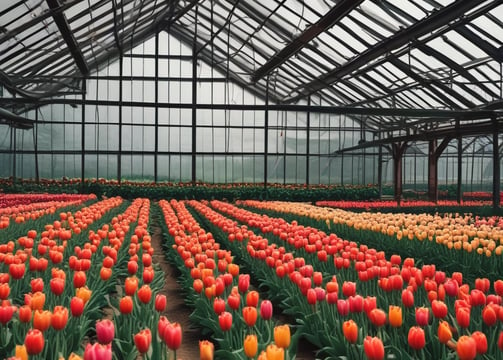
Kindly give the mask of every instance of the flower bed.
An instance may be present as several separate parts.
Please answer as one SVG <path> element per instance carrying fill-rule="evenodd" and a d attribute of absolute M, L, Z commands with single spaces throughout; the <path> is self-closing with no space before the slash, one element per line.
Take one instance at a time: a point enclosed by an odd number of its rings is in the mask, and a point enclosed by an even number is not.
<path fill-rule="evenodd" d="M 407 359 L 409 352 L 415 358 L 449 359 L 457 354 L 462 358 L 473 359 L 479 354 L 491 359 L 502 355 L 503 336 L 500 330 L 501 296 L 503 292 L 503 281 L 498 280 L 493 283 L 483 278 L 477 279 L 472 287 L 463 281 L 463 273 L 455 272 L 448 276 L 431 265 L 416 266 L 413 258 L 402 259 L 396 254 L 386 261 L 384 253 L 339 238 L 333 234 L 328 235 L 313 228 L 305 228 L 294 222 L 289 223 L 280 218 L 265 217 L 216 201 L 211 202 L 212 207 L 248 225 L 225 226 L 232 220 L 202 204 L 192 201 L 191 205 L 212 224 L 215 235 L 219 231 L 227 234 L 228 244 L 254 267 L 255 271 L 267 278 L 270 291 L 283 300 L 285 308 L 294 313 L 305 336 L 320 347 L 320 355 L 328 357 L 346 356 L 350 358 L 384 358 L 385 354 Z M 267 240 L 257 233 L 273 235 Z"/>

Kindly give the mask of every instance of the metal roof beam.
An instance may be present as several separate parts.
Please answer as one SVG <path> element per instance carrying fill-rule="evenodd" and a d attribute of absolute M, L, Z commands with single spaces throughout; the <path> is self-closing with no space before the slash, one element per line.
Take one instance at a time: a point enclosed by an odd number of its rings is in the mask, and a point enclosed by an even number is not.
<path fill-rule="evenodd" d="M 252 82 L 256 82 L 272 71 L 299 51 L 317 36 L 331 27 L 363 2 L 363 0 L 341 0 L 329 11 L 314 24 L 311 25 L 298 36 L 266 62 L 262 67 L 255 71 L 251 78 Z"/>
<path fill-rule="evenodd" d="M 284 100 L 287 102 L 294 102 L 326 87 L 345 76 L 380 57 L 396 49 L 408 44 L 411 40 L 419 38 L 460 17 L 467 11 L 480 4 L 480 0 L 459 0 L 435 12 L 431 15 L 403 30 L 398 32 L 366 50 L 343 65 L 334 69 L 330 72 L 321 76 L 307 84 L 303 88 L 299 89 L 299 95 Z"/>
<path fill-rule="evenodd" d="M 425 141 L 447 137 L 470 136 L 476 136 L 490 134 L 494 133 L 494 121 L 490 119 L 490 121 L 472 124 L 472 123 L 460 125 L 459 127 L 452 127 L 441 129 L 436 129 L 433 131 L 427 131 L 423 133 L 407 135 L 392 137 L 388 137 L 383 139 L 363 142 L 355 146 L 350 147 L 338 150 L 333 154 L 341 154 L 345 152 L 380 146 L 381 145 L 396 143 L 405 141 L 409 142 L 420 141 Z M 503 120 L 498 120 L 498 124 L 503 124 Z"/>
<path fill-rule="evenodd" d="M 66 43 L 68 48 L 78 67 L 83 76 L 89 74 L 89 68 L 84 58 L 80 48 L 73 34 L 70 29 L 69 25 L 63 12 L 53 12 L 53 18 L 62 36 Z M 60 4 L 58 0 L 47 0 L 47 2 L 52 12 L 60 8 Z"/>

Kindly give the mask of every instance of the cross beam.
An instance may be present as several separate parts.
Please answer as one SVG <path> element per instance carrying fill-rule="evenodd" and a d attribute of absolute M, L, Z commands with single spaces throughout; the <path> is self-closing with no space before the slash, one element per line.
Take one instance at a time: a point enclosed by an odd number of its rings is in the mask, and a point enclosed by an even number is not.
<path fill-rule="evenodd" d="M 303 48 L 312 40 L 320 34 L 330 28 L 363 2 L 363 0 L 341 0 L 337 4 L 315 23 L 310 26 L 306 29 L 297 37 L 267 61 L 264 65 L 254 72 L 251 78 L 251 82 L 256 82 L 265 76 Z"/>
<path fill-rule="evenodd" d="M 298 89 L 298 95 L 285 99 L 285 102 L 292 103 L 327 87 L 334 82 L 339 80 L 346 75 L 373 61 L 379 57 L 390 53 L 394 50 L 406 45 L 414 39 L 417 39 L 460 17 L 475 6 L 480 5 L 480 0 L 459 0 L 435 12 L 405 29 L 400 31 L 369 48 L 343 65 L 315 79 Z"/>
<path fill-rule="evenodd" d="M 62 12 L 57 11 L 61 6 L 58 0 L 47 0 L 49 7 L 53 13 L 53 18 L 74 60 L 82 75 L 88 75 L 90 71 L 88 66 L 85 60 L 81 50 L 70 28 L 65 16 Z"/>

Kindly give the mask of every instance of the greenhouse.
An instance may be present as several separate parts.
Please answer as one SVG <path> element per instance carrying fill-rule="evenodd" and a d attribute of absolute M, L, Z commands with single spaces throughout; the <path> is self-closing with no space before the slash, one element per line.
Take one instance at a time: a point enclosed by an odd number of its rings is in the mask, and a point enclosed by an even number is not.
<path fill-rule="evenodd" d="M 501 163 L 503 151 L 503 1 L 463 0 L 248 0 L 13 0 L 0 2 L 0 301 L 0 358 L 39 359 L 183 359 L 499 359 L 503 358 L 503 222 L 501 206 Z"/>

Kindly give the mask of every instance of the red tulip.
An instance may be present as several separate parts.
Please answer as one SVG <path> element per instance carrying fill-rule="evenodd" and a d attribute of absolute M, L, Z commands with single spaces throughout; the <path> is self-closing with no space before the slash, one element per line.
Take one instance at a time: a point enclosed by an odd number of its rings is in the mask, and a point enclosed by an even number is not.
<path fill-rule="evenodd" d="M 225 311 L 219 315 L 219 322 L 221 330 L 225 332 L 226 331 L 230 330 L 232 326 L 232 314 L 226 311 Z"/>
<path fill-rule="evenodd" d="M 272 319 L 273 309 L 272 303 L 268 300 L 264 300 L 261 302 L 260 311 L 260 315 L 262 319 L 267 320 Z"/>
<path fill-rule="evenodd" d="M 6 325 L 12 318 L 17 308 L 15 306 L 9 305 L 3 305 L 1 306 L 0 307 L 0 323 L 4 325 Z"/>
<path fill-rule="evenodd" d="M 474 360 L 477 355 L 477 346 L 476 342 L 473 338 L 469 336 L 464 335 L 460 337 L 459 337 L 456 348 L 458 356 L 460 360 Z"/>
<path fill-rule="evenodd" d="M 31 329 L 26 333 L 24 344 L 29 355 L 36 355 L 42 352 L 44 345 L 45 342 L 43 334 L 40 330 L 36 329 Z"/>
<path fill-rule="evenodd" d="M 368 314 L 368 316 L 372 324 L 377 327 L 383 326 L 387 323 L 386 322 L 387 317 L 385 312 L 381 309 L 376 308 L 371 310 Z"/>
<path fill-rule="evenodd" d="M 353 313 L 358 313 L 363 311 L 363 306 L 364 300 L 362 296 L 360 295 L 356 295 L 348 298 L 349 306 L 350 311 Z"/>
<path fill-rule="evenodd" d="M 448 312 L 448 310 L 447 306 L 444 302 L 437 300 L 433 300 L 431 304 L 433 315 L 438 319 L 442 319 L 446 317 Z"/>
<path fill-rule="evenodd" d="M 163 312 L 165 309 L 167 305 L 167 300 L 166 295 L 162 294 L 157 294 L 155 298 L 155 310 L 159 312 Z"/>
<path fill-rule="evenodd" d="M 344 299 L 338 299 L 337 302 L 337 309 L 340 316 L 344 316 L 348 315 L 350 309 L 349 306 L 349 301 Z"/>
<path fill-rule="evenodd" d="M 414 326 L 409 329 L 408 338 L 408 340 L 409 346 L 415 350 L 419 350 L 422 349 L 425 345 L 425 335 L 424 331 L 421 327 L 417 326 Z"/>
<path fill-rule="evenodd" d="M 354 282 L 345 281 L 343 284 L 342 288 L 343 294 L 346 298 L 356 295 L 356 283 Z"/>
<path fill-rule="evenodd" d="M 494 307 L 494 305 L 490 304 L 485 307 L 484 308 L 482 312 L 482 316 L 484 323 L 488 326 L 494 326 L 498 320 L 498 316 L 496 311 Z"/>
<path fill-rule="evenodd" d="M 248 274 L 240 274 L 238 278 L 238 288 L 241 293 L 245 293 L 248 289 L 250 284 L 250 275 Z"/>
<path fill-rule="evenodd" d="M 131 296 L 135 293 L 138 287 L 138 278 L 137 278 L 134 276 L 126 278 L 124 285 L 126 295 Z"/>
<path fill-rule="evenodd" d="M 97 339 L 100 344 L 107 344 L 111 343 L 114 338 L 115 334 L 115 327 L 113 322 L 109 319 L 104 319 L 102 320 L 98 320 L 96 323 L 96 331 Z"/>
<path fill-rule="evenodd" d="M 500 280 L 496 280 L 493 284 L 494 290 L 496 293 L 498 295 L 503 297 L 503 280 L 499 279 Z"/>
<path fill-rule="evenodd" d="M 460 327 L 464 328 L 468 328 L 470 323 L 470 311 L 471 313 L 470 307 L 458 307 L 455 313 L 456 315 L 456 319 Z"/>
<path fill-rule="evenodd" d="M 240 297 L 239 293 L 232 293 L 228 296 L 227 301 L 227 302 L 230 308 L 234 310 L 235 310 L 239 309 L 240 305 Z"/>
<path fill-rule="evenodd" d="M 63 293 L 65 285 L 65 281 L 64 279 L 57 277 L 59 278 L 52 278 L 50 281 L 50 288 L 52 292 L 53 293 L 57 296 L 59 296 Z"/>
<path fill-rule="evenodd" d="M 457 296 L 459 290 L 459 286 L 457 282 L 455 280 L 451 279 L 447 279 L 444 285 L 445 292 L 448 296 L 453 297 Z"/>
<path fill-rule="evenodd" d="M 153 281 L 155 274 L 153 267 L 146 267 L 143 269 L 143 273 L 142 276 L 144 284 L 149 284 Z"/>
<path fill-rule="evenodd" d="M 486 335 L 482 332 L 480 331 L 476 331 L 471 334 L 471 337 L 475 340 L 476 344 L 476 350 L 478 355 L 482 355 L 486 353 L 488 349 L 488 344 Z"/>
<path fill-rule="evenodd" d="M 500 351 L 503 351 L 503 331 L 500 331 L 500 333 L 498 339 L 498 347 Z"/>
<path fill-rule="evenodd" d="M 139 290 L 138 288 L 137 295 L 139 300 L 144 304 L 145 304 L 149 303 L 151 299 L 152 293 L 150 286 L 148 284 L 144 284 Z"/>
<path fill-rule="evenodd" d="M 77 317 L 81 316 L 84 310 L 84 306 L 85 306 L 83 299 L 79 297 L 75 296 L 76 297 L 73 297 L 70 303 L 70 309 L 73 317 Z"/>
<path fill-rule="evenodd" d="M 483 292 L 483 293 L 487 293 L 489 291 L 490 287 L 490 280 L 487 278 L 477 278 L 475 281 L 475 288 Z"/>
<path fill-rule="evenodd" d="M 8 283 L 4 283 L 0 284 L 0 300 L 5 300 L 9 297 L 10 291 L 10 287 Z"/>
<path fill-rule="evenodd" d="M 68 308 L 61 306 L 55 306 L 51 318 L 51 326 L 56 330 L 60 330 L 64 329 L 68 321 Z"/>
<path fill-rule="evenodd" d="M 225 311 L 226 305 L 225 300 L 224 300 L 221 298 L 214 298 L 213 305 L 214 312 L 218 315 Z"/>
<path fill-rule="evenodd" d="M 138 263 L 136 261 L 130 260 L 128 263 L 128 273 L 131 275 L 135 275 L 137 273 L 138 269 Z"/>
<path fill-rule="evenodd" d="M 363 301 L 363 310 L 364 310 L 366 314 L 368 314 L 373 310 L 377 308 L 377 298 L 372 296 L 367 296 Z"/>
<path fill-rule="evenodd" d="M 416 323 L 420 326 L 424 326 L 428 325 L 429 321 L 429 309 L 424 307 L 418 307 L 420 308 L 416 308 L 415 316 L 416 318 Z"/>
<path fill-rule="evenodd" d="M 364 339 L 364 350 L 366 355 L 369 360 L 380 360 L 384 359 L 385 354 L 384 347 L 382 340 L 376 337 L 372 337 L 368 336 Z"/>
<path fill-rule="evenodd" d="M 83 360 L 112 360 L 112 348 L 110 343 L 105 345 L 97 343 L 92 344 L 88 343 L 85 348 L 84 353 Z"/>
<path fill-rule="evenodd" d="M 317 298 L 315 290 L 312 288 L 308 288 L 306 296 L 307 296 L 307 300 L 308 304 L 313 305 L 315 305 L 317 301 Z"/>
<path fill-rule="evenodd" d="M 182 331 L 181 327 L 179 323 L 175 322 L 176 323 L 170 323 L 165 327 L 164 334 L 164 340 L 169 349 L 174 350 L 176 351 L 180 346 L 181 345 L 182 337 Z"/>
<path fill-rule="evenodd" d="M 147 328 L 142 330 L 138 333 L 134 335 L 134 342 L 139 353 L 142 354 L 147 353 L 149 349 L 152 339 L 151 331 Z"/>
<path fill-rule="evenodd" d="M 80 288 L 86 285 L 86 273 L 83 271 L 77 271 L 76 273 L 75 271 L 73 278 L 73 282 L 74 288 Z"/>
<path fill-rule="evenodd" d="M 204 287 L 203 281 L 200 279 L 195 279 L 193 282 L 193 287 L 196 293 L 201 293 Z"/>
<path fill-rule="evenodd" d="M 414 297 L 413 292 L 407 289 L 404 289 L 402 292 L 402 302 L 405 307 L 409 308 L 414 306 Z"/>
<path fill-rule="evenodd" d="M 29 305 L 24 305 L 18 308 L 18 314 L 20 322 L 25 323 L 27 323 L 31 321 L 32 315 L 32 310 Z"/>
<path fill-rule="evenodd" d="M 316 286 L 321 286 L 321 285 L 323 281 L 323 276 L 321 272 L 316 271 L 316 272 L 313 273 L 313 281 L 315 285 Z"/>
<path fill-rule="evenodd" d="M 12 278 L 16 280 L 18 280 L 24 277 L 26 265 L 23 263 L 18 264 L 12 263 L 9 266 L 9 272 Z"/>
<path fill-rule="evenodd" d="M 470 293 L 471 305 L 476 306 L 482 306 L 486 304 L 486 297 L 484 293 L 480 290 L 476 289 L 473 289 Z"/>
<path fill-rule="evenodd" d="M 31 289 L 32 293 L 39 292 L 43 292 L 44 288 L 44 282 L 42 278 L 35 278 L 30 281 Z"/>

